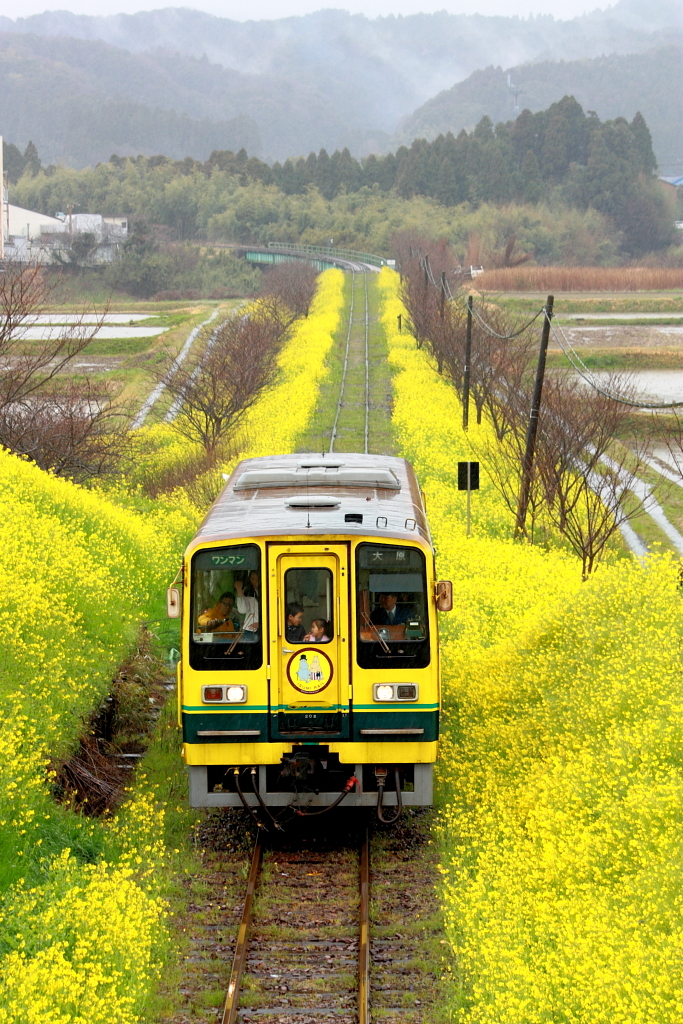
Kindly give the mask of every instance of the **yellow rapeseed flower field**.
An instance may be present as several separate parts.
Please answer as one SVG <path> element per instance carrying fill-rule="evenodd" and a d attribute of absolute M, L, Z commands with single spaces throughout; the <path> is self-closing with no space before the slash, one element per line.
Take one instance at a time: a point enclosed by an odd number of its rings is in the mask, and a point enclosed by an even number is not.
<path fill-rule="evenodd" d="M 179 494 L 157 503 L 126 492 L 88 490 L 53 477 L 25 461 L 0 450 L 0 492 L 2 496 L 0 596 L 0 1024 L 133 1024 L 138 1020 L 153 979 L 158 972 L 158 946 L 164 931 L 164 906 L 156 894 L 158 870 L 169 854 L 162 843 L 165 807 L 141 770 L 127 802 L 111 820 L 100 822 L 77 815 L 52 799 L 50 762 L 69 752 L 96 703 L 108 692 L 112 673 L 129 648 L 141 619 L 160 612 L 164 588 L 173 576 L 198 512 Z M 312 414 L 342 305 L 343 273 L 334 270 L 323 274 L 311 313 L 282 350 L 279 384 L 248 412 L 248 447 L 241 457 L 291 451 Z M 170 427 L 155 427 L 163 436 L 158 467 L 151 456 L 147 474 L 164 467 L 183 450 Z"/>
<path fill-rule="evenodd" d="M 683 906 L 681 868 L 683 841 L 683 709 L 681 703 L 681 599 L 675 566 L 668 557 L 653 557 L 646 563 L 612 559 L 581 585 L 579 561 L 558 549 L 541 550 L 511 541 L 509 515 L 484 477 L 481 491 L 473 495 L 473 537 L 464 536 L 464 495 L 457 491 L 456 462 L 476 456 L 460 427 L 461 409 L 456 397 L 409 336 L 396 334 L 397 276 L 382 271 L 383 317 L 394 371 L 394 421 L 403 453 L 414 463 L 427 497 L 441 577 L 454 579 L 455 611 L 442 617 L 445 718 L 439 782 L 443 803 L 438 826 L 442 842 L 443 901 L 451 954 L 444 965 L 449 975 L 450 1020 L 473 1024 L 678 1024 L 683 1014 Z"/>

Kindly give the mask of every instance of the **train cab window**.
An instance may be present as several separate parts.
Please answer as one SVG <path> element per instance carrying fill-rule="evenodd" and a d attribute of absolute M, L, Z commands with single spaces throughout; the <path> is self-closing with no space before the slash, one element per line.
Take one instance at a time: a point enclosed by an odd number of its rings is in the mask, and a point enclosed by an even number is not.
<path fill-rule="evenodd" d="M 191 580 L 191 597 L 192 617 L 190 651 L 190 665 L 196 669 L 215 670 L 254 669 L 262 665 L 261 588 L 261 571 L 260 550 L 255 544 L 223 547 L 197 552 L 192 559 Z"/>
<path fill-rule="evenodd" d="M 425 558 L 422 552 L 414 548 L 385 545 L 361 544 L 357 550 L 356 574 L 358 621 L 358 663 L 363 668 L 386 667 L 388 659 L 394 667 L 426 667 L 430 659 L 428 625 Z"/>
<path fill-rule="evenodd" d="M 286 599 L 284 613 L 284 633 L 287 643 L 327 643 L 333 638 L 333 582 L 331 570 L 324 568 L 297 568 L 288 570 L 285 574 L 285 589 Z"/>

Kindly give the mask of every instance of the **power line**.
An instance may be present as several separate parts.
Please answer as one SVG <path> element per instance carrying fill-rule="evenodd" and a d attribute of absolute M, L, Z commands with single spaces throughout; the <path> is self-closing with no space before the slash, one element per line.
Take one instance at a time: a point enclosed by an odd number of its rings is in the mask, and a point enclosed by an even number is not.
<path fill-rule="evenodd" d="M 557 325 L 551 321 L 551 328 L 562 350 L 575 370 L 595 391 L 608 398 L 621 404 L 636 408 L 651 410 L 673 409 L 683 407 L 683 401 L 669 403 L 641 402 L 631 399 L 627 399 L 613 390 L 600 386 L 590 370 L 573 347 L 559 324 Z"/>
<path fill-rule="evenodd" d="M 683 400 L 669 403 L 641 402 L 634 399 L 627 399 L 614 390 L 603 387 L 598 383 L 592 373 L 572 346 L 561 327 L 551 320 L 550 327 L 562 350 L 577 373 L 597 392 L 610 399 L 633 408 L 652 410 L 683 408 Z M 548 316 L 545 305 L 524 325 L 516 331 L 505 335 L 496 332 L 491 325 L 487 323 L 473 304 L 472 312 L 480 328 L 490 336 L 502 340 L 512 340 L 525 332 L 542 315 Z M 446 278 L 441 285 L 435 281 L 428 258 L 426 255 L 420 262 L 431 284 L 436 288 L 443 291 L 449 300 L 466 311 L 468 307 L 459 296 L 454 296 Z"/>
<path fill-rule="evenodd" d="M 544 313 L 545 307 L 541 308 L 523 327 L 510 334 L 501 334 L 495 331 L 493 327 L 485 321 L 474 305 L 472 311 L 481 329 L 490 336 L 502 340 L 511 340 L 521 335 Z M 466 305 L 459 296 L 453 296 L 448 280 L 444 278 L 442 283 L 436 283 L 427 255 L 419 261 L 427 278 L 432 285 L 443 293 L 449 301 L 466 311 Z"/>

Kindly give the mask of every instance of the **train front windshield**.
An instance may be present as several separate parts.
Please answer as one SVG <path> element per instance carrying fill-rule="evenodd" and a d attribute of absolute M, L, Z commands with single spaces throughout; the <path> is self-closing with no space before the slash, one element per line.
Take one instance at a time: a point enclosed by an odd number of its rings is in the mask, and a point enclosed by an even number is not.
<path fill-rule="evenodd" d="M 357 583 L 358 647 L 358 662 L 361 667 L 368 668 L 386 666 L 388 659 L 394 667 L 424 667 L 430 662 L 428 626 L 425 559 L 422 552 L 414 548 L 384 545 L 361 544 L 357 551 L 356 577 Z"/>
<path fill-rule="evenodd" d="M 193 668 L 207 669 L 258 668 L 262 663 L 261 580 L 260 549 L 255 545 L 240 545 L 200 551 L 192 559 L 191 599 L 192 617 L 190 660 Z"/>

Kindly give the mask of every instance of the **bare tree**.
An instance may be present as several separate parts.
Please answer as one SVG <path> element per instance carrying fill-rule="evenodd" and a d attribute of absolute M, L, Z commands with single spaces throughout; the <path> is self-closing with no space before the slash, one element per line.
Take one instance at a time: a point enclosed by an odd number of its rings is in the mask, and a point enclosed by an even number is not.
<path fill-rule="evenodd" d="M 266 389 L 272 385 L 278 373 L 276 354 L 282 337 L 281 324 L 267 315 L 261 307 L 248 315 L 233 314 L 208 336 L 196 355 L 179 367 L 172 357 L 162 380 L 180 411 L 174 425 L 183 436 L 202 445 L 207 453 L 215 454 L 221 445 L 233 436 L 243 415 Z"/>
<path fill-rule="evenodd" d="M 582 560 L 582 571 L 584 579 L 592 572 L 608 541 L 621 526 L 646 512 L 652 490 L 639 478 L 647 466 L 650 448 L 649 441 L 634 433 L 626 437 L 631 411 L 628 401 L 636 398 L 635 389 L 624 375 L 612 374 L 603 382 L 605 395 L 575 378 L 550 378 L 544 391 L 544 405 L 539 422 L 539 444 L 537 450 L 538 473 L 542 479 L 546 506 L 549 516 Z M 607 394 L 618 395 L 623 401 L 610 398 Z"/>
<path fill-rule="evenodd" d="M 116 401 L 114 386 L 108 383 L 85 381 L 54 381 L 27 397 L 4 406 L 0 411 L 0 444 L 14 452 L 28 457 L 43 469 L 80 481 L 113 472 L 133 449 L 126 411 Z"/>
<path fill-rule="evenodd" d="M 81 480 L 113 470 L 130 447 L 126 411 L 116 403 L 113 385 L 75 380 L 69 375 L 75 358 L 90 344 L 106 317 L 106 309 L 96 314 L 86 311 L 67 314 L 54 313 L 55 293 L 61 278 L 37 264 L 9 263 L 5 264 L 0 275 L 0 445 L 29 458 L 40 466 L 57 474 Z M 69 320 L 67 325 L 59 325 L 58 320 Z"/>
<path fill-rule="evenodd" d="M 394 245 L 401 274 L 401 298 L 410 318 L 409 329 L 413 332 L 419 347 L 427 342 L 442 372 L 444 355 L 444 332 L 448 331 L 449 325 L 444 322 L 447 305 L 445 292 L 441 288 L 442 274 L 449 282 L 453 279 L 457 263 L 445 240 L 434 242 L 415 233 L 403 233 L 394 237 Z"/>
<path fill-rule="evenodd" d="M 659 413 L 653 415 L 652 420 L 654 433 L 657 439 L 669 454 L 671 468 L 683 479 L 683 417 L 679 410 L 670 410 L 666 415 Z"/>
<path fill-rule="evenodd" d="M 265 300 L 273 300 L 285 325 L 285 330 L 289 328 L 294 321 L 308 316 L 316 288 L 318 273 L 310 263 L 298 259 L 277 264 L 273 269 L 266 272 L 258 295 Z"/>
<path fill-rule="evenodd" d="M 0 276 L 0 409 L 12 403 L 23 401 L 46 385 L 65 369 L 73 359 L 87 347 L 104 321 L 106 309 L 95 316 L 86 313 L 74 314 L 68 326 L 52 327 L 45 320 L 59 282 L 58 276 L 47 272 L 39 265 L 7 262 Z"/>

